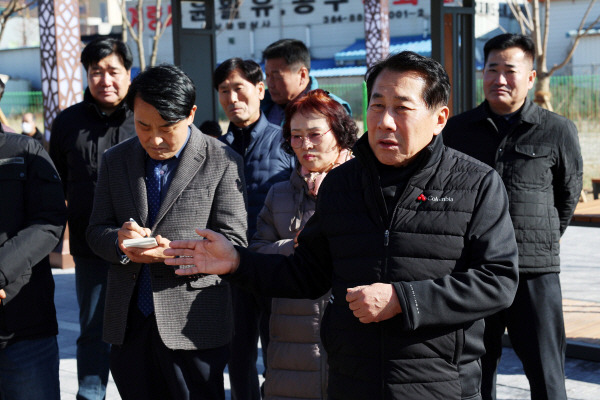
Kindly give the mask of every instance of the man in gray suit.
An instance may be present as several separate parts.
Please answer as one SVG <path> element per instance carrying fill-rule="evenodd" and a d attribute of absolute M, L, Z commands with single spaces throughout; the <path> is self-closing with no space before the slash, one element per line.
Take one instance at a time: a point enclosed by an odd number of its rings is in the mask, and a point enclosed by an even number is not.
<path fill-rule="evenodd" d="M 107 151 L 103 156 L 87 238 L 92 250 L 112 264 L 109 272 L 104 325 L 104 340 L 112 344 L 110 367 L 116 384 L 123 399 L 163 399 L 167 398 L 224 399 L 223 373 L 229 354 L 229 344 L 232 333 L 232 315 L 230 287 L 216 275 L 194 275 L 190 279 L 178 277 L 164 262 L 163 250 L 168 248 L 170 240 L 194 238 L 194 228 L 206 227 L 217 230 L 241 246 L 246 246 L 247 214 L 242 164 L 239 155 L 222 143 L 201 133 L 193 124 L 195 109 L 195 88 L 188 76 L 175 66 L 164 65 L 147 69 L 132 81 L 126 103 L 133 111 L 137 136 Z M 124 240 L 153 237 L 157 243 L 150 248 L 124 247 Z"/>

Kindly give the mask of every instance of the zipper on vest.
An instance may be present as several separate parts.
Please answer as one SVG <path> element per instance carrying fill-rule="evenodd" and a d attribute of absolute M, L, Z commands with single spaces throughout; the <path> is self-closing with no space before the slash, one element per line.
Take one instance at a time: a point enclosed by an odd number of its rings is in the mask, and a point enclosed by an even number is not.
<path fill-rule="evenodd" d="M 385 376 L 384 372 L 385 366 L 385 341 L 384 336 L 383 325 L 379 325 L 380 349 L 380 369 L 379 373 L 380 373 L 381 384 L 380 389 L 381 391 L 380 396 L 381 400 L 385 398 L 385 380 L 383 377 Z M 384 252 L 383 269 L 381 279 L 382 282 L 387 282 L 387 274 L 389 243 L 390 229 L 386 229 L 384 233 Z"/>
<path fill-rule="evenodd" d="M 386 282 L 387 276 L 388 254 L 388 249 L 390 232 L 387 228 L 384 233 L 384 245 L 383 264 L 383 268 L 381 276 L 381 280 L 382 282 Z"/>

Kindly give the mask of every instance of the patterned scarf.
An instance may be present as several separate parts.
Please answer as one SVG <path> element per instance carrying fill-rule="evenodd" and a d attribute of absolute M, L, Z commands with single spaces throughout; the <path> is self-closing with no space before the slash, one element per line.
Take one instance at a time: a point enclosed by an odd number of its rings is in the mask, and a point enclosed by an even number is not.
<path fill-rule="evenodd" d="M 320 186 L 323 180 L 326 176 L 329 171 L 354 157 L 350 149 L 344 149 L 340 151 L 340 152 L 336 160 L 327 168 L 322 172 L 314 172 L 308 171 L 303 165 L 300 170 L 300 174 L 306 182 L 308 186 L 309 192 L 312 196 L 316 197 Z"/>
<path fill-rule="evenodd" d="M 296 209 L 294 215 L 291 220 L 289 228 L 291 232 L 298 232 L 301 228 L 304 211 L 304 203 L 307 189 L 309 191 L 309 195 L 316 198 L 320 185 L 327 174 L 330 170 L 351 159 L 354 157 L 350 149 L 345 149 L 340 151 L 340 153 L 334 163 L 333 163 L 323 172 L 310 172 L 299 164 L 300 168 L 296 170 L 297 175 L 306 182 L 307 186 L 302 185 L 302 189 L 295 194 L 296 198 L 295 199 Z"/>

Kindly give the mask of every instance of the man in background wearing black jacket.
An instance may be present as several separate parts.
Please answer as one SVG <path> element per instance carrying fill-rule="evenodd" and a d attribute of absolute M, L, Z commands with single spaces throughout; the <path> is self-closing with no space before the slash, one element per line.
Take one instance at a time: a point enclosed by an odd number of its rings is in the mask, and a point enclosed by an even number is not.
<path fill-rule="evenodd" d="M 59 357 L 56 337 L 58 330 L 54 300 L 54 282 L 51 272 L 48 255 L 59 242 L 66 220 L 66 212 L 60 179 L 47 153 L 38 142 L 26 136 L 5 132 L 0 125 L 0 348 L 0 397 L 5 400 L 20 399 L 60 400 L 59 373 Z"/>
<path fill-rule="evenodd" d="M 510 212 L 519 249 L 519 272 L 520 280 L 515 300 L 511 307 L 486 319 L 485 342 L 486 354 L 482 359 L 482 394 L 484 399 L 495 399 L 496 370 L 502 353 L 502 337 L 506 327 L 513 347 L 523 364 L 525 373 L 530 383 L 532 399 L 566 399 L 564 364 L 566 346 L 560 282 L 559 241 L 568 225 L 578 201 L 582 185 L 582 161 L 576 128 L 570 120 L 539 107 L 526 97 L 532 87 L 537 73 L 533 68 L 535 49 L 533 41 L 525 35 L 503 34 L 489 40 L 485 45 L 484 87 L 485 101 L 475 109 L 451 118 L 443 132 L 445 144 L 476 158 L 495 168 L 503 179 L 510 201 Z"/>
<path fill-rule="evenodd" d="M 102 328 L 107 277 L 109 264 L 95 255 L 87 244 L 85 232 L 90 218 L 100 161 L 104 152 L 113 146 L 135 135 L 132 114 L 123 102 L 129 88 L 132 57 L 130 50 L 123 42 L 110 38 L 99 38 L 89 43 L 82 52 L 81 61 L 87 72 L 88 87 L 85 92 L 83 101 L 66 109 L 57 116 L 51 129 L 50 154 L 62 179 L 68 205 L 68 216 L 70 247 L 76 266 L 76 288 L 79 307 L 80 335 L 77 341 L 77 365 L 79 388 L 77 399 L 94 400 L 104 400 L 109 368 L 110 345 L 102 341 Z"/>

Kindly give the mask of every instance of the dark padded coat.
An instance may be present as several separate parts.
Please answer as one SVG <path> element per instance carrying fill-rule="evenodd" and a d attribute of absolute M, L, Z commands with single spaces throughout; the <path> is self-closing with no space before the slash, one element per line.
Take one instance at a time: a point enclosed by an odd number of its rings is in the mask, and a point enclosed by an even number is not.
<path fill-rule="evenodd" d="M 282 137 L 281 128 L 268 122 L 262 112 L 260 117 L 251 133 L 250 143 L 243 157 L 244 167 L 244 175 L 248 197 L 248 237 L 251 238 L 256 231 L 256 225 L 257 217 L 263 206 L 267 194 L 271 186 L 275 183 L 288 180 L 295 165 L 295 158 L 281 149 Z M 231 146 L 234 139 L 231 124 L 228 132 L 219 138 L 223 142 Z"/>
<path fill-rule="evenodd" d="M 133 114 L 123 101 L 113 113 L 107 115 L 101 111 L 95 103 L 88 89 L 86 90 L 83 101 L 64 110 L 55 119 L 52 126 L 49 152 L 61 177 L 68 205 L 69 242 L 71 255 L 88 258 L 98 258 L 90 248 L 86 240 L 86 231 L 92 210 L 95 189 L 102 156 L 105 151 L 117 144 L 136 135 L 134 127 Z"/>
<path fill-rule="evenodd" d="M 275 297 L 317 298 L 331 288 L 332 296 L 322 321 L 321 337 L 329 358 L 328 399 L 478 399 L 480 382 L 479 358 L 483 353 L 483 318 L 511 305 L 517 286 L 517 248 L 508 211 L 508 199 L 500 178 L 490 167 L 443 145 L 441 138 L 437 137 L 424 149 L 425 155 L 401 196 L 392 215 L 388 215 L 376 168 L 377 161 L 370 148 L 365 134 L 353 149 L 356 157 L 330 172 L 320 188 L 315 213 L 299 236 L 299 244 L 293 256 L 255 254 L 239 247 L 241 263 L 237 272 L 228 278 L 256 291 Z M 392 283 L 403 313 L 383 322 L 363 324 L 352 313 L 345 298 L 348 288 L 377 283 Z"/>
<path fill-rule="evenodd" d="M 58 331 L 54 301 L 54 282 L 51 272 L 48 255 L 59 242 L 66 220 L 66 211 L 61 183 L 57 172 L 47 153 L 37 141 L 24 135 L 2 133 L 0 127 L 0 187 L 2 191 L 0 195 L 0 288 L 6 292 L 6 299 L 2 299 L 0 305 L 0 348 L 15 341 L 26 339 L 34 339 L 56 335 Z"/>
<path fill-rule="evenodd" d="M 283 400 L 292 398 L 296 400 L 321 399 L 326 398 L 327 380 L 327 358 L 320 339 L 319 330 L 320 324 L 329 296 L 325 295 L 317 300 L 273 298 L 269 325 L 270 337 L 267 353 L 267 368 L 263 399 L 268 400 Z M 306 181 L 302 178 L 296 168 L 289 181 L 276 183 L 270 190 L 257 220 L 257 232 L 252 239 L 249 249 L 260 253 L 288 255 L 294 253 L 294 239 L 314 213 L 316 198 L 309 193 Z"/>
<path fill-rule="evenodd" d="M 520 273 L 547 273 L 560 271 L 559 241 L 570 221 L 578 201 L 582 187 L 583 163 L 575 125 L 570 120 L 542 108 L 527 99 L 521 113 L 521 118 L 516 127 L 501 141 L 491 165 L 502 176 L 510 201 L 510 212 L 518 245 Z M 451 118 L 443 132 L 443 138 L 446 145 L 476 158 L 481 158 L 480 148 L 486 146 L 482 142 L 490 139 L 490 135 L 499 135 L 485 101 L 477 108 Z"/>

